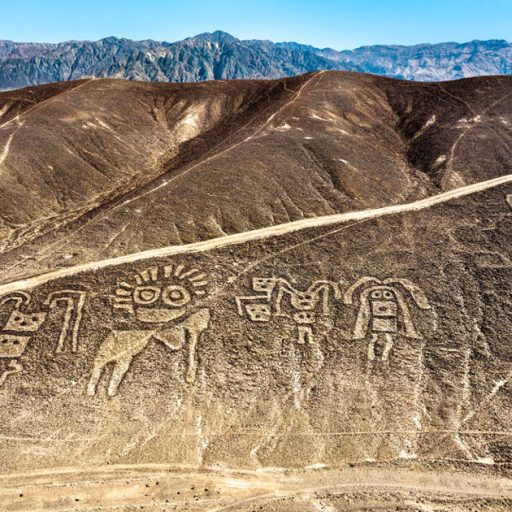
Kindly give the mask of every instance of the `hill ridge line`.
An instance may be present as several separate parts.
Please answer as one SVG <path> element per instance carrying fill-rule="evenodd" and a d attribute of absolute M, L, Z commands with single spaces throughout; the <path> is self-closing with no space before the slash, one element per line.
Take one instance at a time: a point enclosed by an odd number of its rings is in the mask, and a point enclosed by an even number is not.
<path fill-rule="evenodd" d="M 136 262 L 152 258 L 207 251 L 251 241 L 259 240 L 314 227 L 321 227 L 343 222 L 368 220 L 398 213 L 403 213 L 417 211 L 504 184 L 512 183 L 512 173 L 503 176 L 461 187 L 413 202 L 317 217 L 313 217 L 244 232 L 211 239 L 190 244 L 169 246 L 157 249 L 153 249 L 64 268 L 57 270 L 0 285 L 0 296 L 18 290 L 29 289 L 55 279 L 126 263 Z"/>
<path fill-rule="evenodd" d="M 322 75 L 326 71 L 319 71 L 312 74 L 303 84 L 299 86 L 297 90 L 292 91 L 292 98 L 286 102 L 268 117 L 264 123 L 260 126 L 250 135 L 244 139 L 237 142 L 209 156 L 204 159 L 194 163 L 182 172 L 145 191 L 141 194 L 127 199 L 112 208 L 112 210 L 125 206 L 135 200 L 138 200 L 160 189 L 181 178 L 193 170 L 205 164 L 222 156 L 255 137 L 269 125 L 275 117 L 281 113 L 298 99 L 306 87 L 311 83 L 313 79 Z M 232 134 L 236 135 L 238 131 Z M 249 125 L 252 120 L 248 123 Z"/>

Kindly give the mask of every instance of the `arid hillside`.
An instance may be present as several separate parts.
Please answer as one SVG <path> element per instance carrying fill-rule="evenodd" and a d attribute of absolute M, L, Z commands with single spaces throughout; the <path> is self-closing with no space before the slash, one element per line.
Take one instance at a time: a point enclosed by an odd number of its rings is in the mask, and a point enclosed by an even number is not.
<path fill-rule="evenodd" d="M 60 270 L 0 286 L 0 481 L 0 510 L 32 512 L 131 512 L 139 510 L 330 512 L 367 511 L 505 512 L 511 510 L 512 412 L 512 297 L 511 290 L 512 174 L 403 205 L 305 220 L 190 245 L 176 246 Z"/>
<path fill-rule="evenodd" d="M 512 510 L 512 243 L 512 78 L 494 77 L 433 84 L 410 83 L 350 73 L 321 72 L 285 80 L 217 82 L 181 85 L 92 80 L 37 87 L 0 94 L 0 512 L 125 512 L 144 511 L 289 512 L 506 512 Z"/>
<path fill-rule="evenodd" d="M 0 270 L 5 281 L 65 266 L 177 244 L 185 244 L 307 218 L 383 206 L 424 198 L 446 190 L 510 173 L 512 133 L 512 77 L 489 77 L 431 84 L 406 82 L 345 72 L 320 72 L 289 79 L 265 81 L 226 81 L 191 84 L 142 83 L 111 80 L 91 80 L 39 86 L 0 94 Z"/>

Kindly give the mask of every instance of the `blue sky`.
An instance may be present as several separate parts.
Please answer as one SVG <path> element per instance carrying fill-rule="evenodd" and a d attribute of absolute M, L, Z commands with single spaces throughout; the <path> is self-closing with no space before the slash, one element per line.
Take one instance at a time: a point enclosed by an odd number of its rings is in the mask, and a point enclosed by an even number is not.
<path fill-rule="evenodd" d="M 269 39 L 275 41 L 295 41 L 321 47 L 348 49 L 371 44 L 412 44 L 426 42 L 458 41 L 463 42 L 475 39 L 506 39 L 512 42 L 512 0 L 273 0 L 121 0 L 0 0 L 0 38 L 19 41 L 54 42 L 73 39 L 95 40 L 112 35 L 134 39 L 150 39 L 174 41 L 203 32 L 222 30 L 242 39 Z"/>

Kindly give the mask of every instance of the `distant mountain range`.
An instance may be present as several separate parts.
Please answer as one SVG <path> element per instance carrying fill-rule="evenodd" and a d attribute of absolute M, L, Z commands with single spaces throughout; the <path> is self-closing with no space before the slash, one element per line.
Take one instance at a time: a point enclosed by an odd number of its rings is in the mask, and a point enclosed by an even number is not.
<path fill-rule="evenodd" d="M 428 81 L 446 80 L 485 75 L 512 74 L 512 44 L 502 40 L 476 41 L 460 44 L 455 42 L 409 46 L 388 46 L 382 45 L 362 47 L 352 51 L 338 51 L 328 48 L 322 49 L 295 43 L 277 43 L 259 40 L 240 40 L 224 32 L 204 33 L 175 43 L 159 42 L 151 40 L 135 41 L 111 37 L 96 41 L 72 41 L 55 44 L 21 43 L 0 40 L 0 90 L 13 89 L 31 85 L 92 77 L 103 77 L 162 82 L 189 82 L 224 79 L 277 78 L 296 75 L 317 70 L 345 70 L 370 73 L 409 80 Z"/>

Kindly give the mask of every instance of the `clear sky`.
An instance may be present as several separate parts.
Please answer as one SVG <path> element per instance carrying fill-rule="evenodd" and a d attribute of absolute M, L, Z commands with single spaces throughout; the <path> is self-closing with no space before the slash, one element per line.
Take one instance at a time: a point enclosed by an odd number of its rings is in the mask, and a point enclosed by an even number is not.
<path fill-rule="evenodd" d="M 173 42 L 199 33 L 222 30 L 242 39 L 268 39 L 274 41 L 295 41 L 320 47 L 331 47 L 339 50 L 374 44 L 408 44 L 450 41 L 464 42 L 475 39 L 505 39 L 512 42 L 512 0 L 254 0 L 4 0 L 0 0 L 0 39 L 37 42 L 55 42 L 73 39 L 95 40 L 112 35 L 134 39 L 152 39 Z"/>

